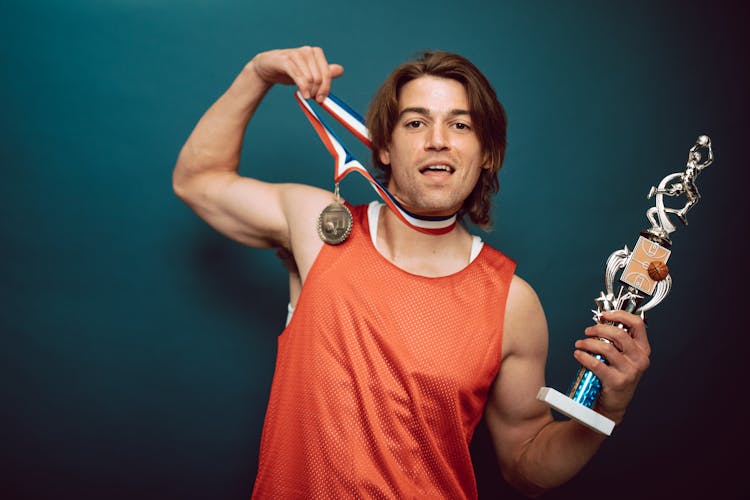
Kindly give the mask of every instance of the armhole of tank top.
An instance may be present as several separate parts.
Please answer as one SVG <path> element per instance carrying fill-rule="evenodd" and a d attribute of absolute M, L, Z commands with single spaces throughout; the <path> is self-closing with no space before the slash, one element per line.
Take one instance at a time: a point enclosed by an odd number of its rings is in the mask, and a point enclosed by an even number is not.
<path fill-rule="evenodd" d="M 377 250 L 377 231 L 380 209 L 380 207 L 384 205 L 384 203 L 375 200 L 368 203 L 367 213 L 367 217 L 369 229 L 369 234 L 374 248 Z M 288 326 L 294 313 L 295 308 L 289 302 L 287 305 L 287 313 L 285 327 Z M 473 252 L 473 245 L 472 250 Z"/>
<path fill-rule="evenodd" d="M 290 304 L 292 303 L 288 303 L 287 306 L 287 315 L 285 323 L 285 327 L 288 326 L 292 318 L 293 312 L 294 314 L 294 307 Z"/>
<path fill-rule="evenodd" d="M 469 263 L 473 262 L 479 254 L 483 247 L 484 243 L 480 237 L 476 235 L 472 235 L 472 243 L 471 247 Z"/>
<path fill-rule="evenodd" d="M 369 232 L 373 246 L 377 251 L 377 230 L 378 226 L 380 209 L 384 204 L 376 200 L 369 202 L 367 213 Z"/>

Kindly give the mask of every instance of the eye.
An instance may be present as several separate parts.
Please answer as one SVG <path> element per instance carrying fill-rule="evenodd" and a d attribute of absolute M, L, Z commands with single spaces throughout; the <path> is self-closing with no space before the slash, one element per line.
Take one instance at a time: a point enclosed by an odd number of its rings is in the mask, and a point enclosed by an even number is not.
<path fill-rule="evenodd" d="M 454 127 L 459 130 L 471 130 L 471 126 L 465 123 L 459 122 L 454 124 Z"/>
<path fill-rule="evenodd" d="M 406 127 L 408 128 L 412 128 L 417 129 L 415 128 L 419 128 L 424 124 L 419 120 L 411 120 L 406 123 Z"/>

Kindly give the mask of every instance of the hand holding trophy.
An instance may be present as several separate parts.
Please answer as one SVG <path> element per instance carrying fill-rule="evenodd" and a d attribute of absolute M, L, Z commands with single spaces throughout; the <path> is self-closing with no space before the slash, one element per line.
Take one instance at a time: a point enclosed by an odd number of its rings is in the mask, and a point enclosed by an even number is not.
<path fill-rule="evenodd" d="M 701 199 L 696 184 L 696 179 L 699 173 L 713 162 L 713 153 L 709 136 L 701 135 L 689 152 L 685 171 L 667 175 L 656 187 L 652 187 L 648 194 L 647 199 L 656 198 L 655 205 L 645 213 L 652 226 L 642 232 L 632 252 L 626 247 L 612 253 L 607 260 L 605 271 L 605 289 L 595 301 L 597 308 L 593 311 L 595 323 L 603 323 L 602 315 L 607 311 L 622 310 L 640 315 L 645 319 L 645 312 L 655 307 L 665 298 L 671 289 L 672 281 L 667 265 L 672 243 L 668 235 L 676 230 L 669 218 L 669 214 L 675 214 L 683 224 L 687 225 L 686 213 Z M 536 398 L 545 402 L 560 412 L 603 434 L 610 435 L 615 423 L 608 418 L 592 410 L 602 386 L 600 381 L 593 372 L 582 367 L 579 371 L 567 396 L 552 388 L 542 386 Z M 687 200 L 683 207 L 679 209 L 664 206 L 664 196 L 675 197 L 685 194 Z M 621 285 L 615 292 L 615 277 L 621 271 L 619 279 Z M 608 363 L 603 356 L 596 354 L 595 358 L 602 362 Z M 643 303 L 646 296 L 650 297 L 647 302 Z M 609 343 L 608 339 L 598 338 Z"/>

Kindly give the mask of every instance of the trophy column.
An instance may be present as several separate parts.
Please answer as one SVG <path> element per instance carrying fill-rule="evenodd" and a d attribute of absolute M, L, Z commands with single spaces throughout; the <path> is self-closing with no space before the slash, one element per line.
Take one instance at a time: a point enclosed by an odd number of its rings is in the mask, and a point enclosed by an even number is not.
<path fill-rule="evenodd" d="M 598 309 L 592 310 L 595 323 L 602 323 L 602 314 L 607 311 L 622 310 L 640 315 L 645 318 L 645 312 L 660 303 L 671 290 L 672 280 L 666 263 L 671 253 L 671 241 L 668 235 L 676 229 L 669 219 L 669 214 L 676 215 L 683 224 L 687 225 L 686 213 L 701 199 L 695 183 L 698 173 L 713 162 L 713 153 L 709 136 L 701 135 L 690 150 L 685 171 L 672 174 L 664 178 L 657 187 L 652 187 L 646 198 L 656 197 L 656 204 L 646 212 L 652 227 L 642 231 L 632 253 L 626 247 L 611 254 L 607 261 L 604 278 L 606 288 L 595 301 Z M 581 367 L 567 395 L 548 387 L 541 387 L 536 398 L 545 402 L 561 413 L 603 434 L 610 435 L 614 427 L 614 421 L 592 410 L 602 388 L 600 380 L 588 369 Z M 664 196 L 678 196 L 686 194 L 687 201 L 681 210 L 664 206 Z M 615 277 L 619 272 L 621 285 L 616 295 L 614 289 Z M 600 362 L 608 363 L 602 355 L 594 355 Z M 641 305 L 646 295 L 651 297 L 645 304 Z M 702 160 L 702 153 L 707 153 L 706 159 Z M 607 339 L 598 338 L 602 341 L 611 342 Z M 615 325 L 623 329 L 621 324 Z"/>

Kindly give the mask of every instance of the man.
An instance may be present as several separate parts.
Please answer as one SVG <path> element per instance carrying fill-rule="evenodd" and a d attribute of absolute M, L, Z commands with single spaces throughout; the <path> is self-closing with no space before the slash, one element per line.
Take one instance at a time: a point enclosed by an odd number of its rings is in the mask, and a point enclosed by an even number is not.
<path fill-rule="evenodd" d="M 460 223 L 437 235 L 410 228 L 387 206 L 352 207 L 354 222 L 351 237 L 340 245 L 323 244 L 316 230 L 317 215 L 334 200 L 331 193 L 311 186 L 267 183 L 237 175 L 244 129 L 269 87 L 278 83 L 296 85 L 304 97 L 322 102 L 343 67 L 328 63 L 321 48 L 305 47 L 259 53 L 250 61 L 223 96 L 204 115 L 181 151 L 174 173 L 175 192 L 215 229 L 253 248 L 279 248 L 293 259 L 291 304 L 296 309 L 279 341 L 279 354 L 264 427 L 255 497 L 390 497 L 473 498 L 477 493 L 467 446 L 484 411 L 504 478 L 521 491 L 533 495 L 566 482 L 586 464 L 605 438 L 574 421 L 554 422 L 548 408 L 534 398 L 543 383 L 548 340 L 544 312 L 532 288 L 514 273 L 515 262 L 471 236 Z M 505 118 L 488 82 L 471 63 L 455 54 L 435 53 L 399 67 L 378 92 L 368 117 L 376 166 L 384 170 L 387 188 L 400 205 L 417 217 L 443 217 L 457 212 L 480 224 L 488 223 L 489 196 L 497 190 L 496 176 L 505 150 Z M 606 320 L 624 323 L 627 331 L 605 324 L 586 328 L 587 339 L 576 341 L 575 359 L 602 379 L 603 389 L 595 409 L 620 424 L 638 381 L 649 364 L 649 347 L 644 324 L 639 317 L 621 311 L 604 314 Z M 610 365 L 597 361 L 591 353 L 605 355 Z"/>

